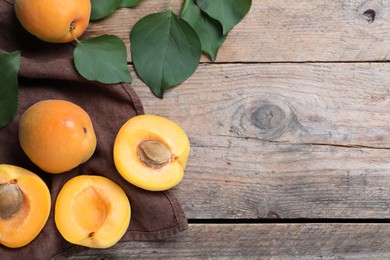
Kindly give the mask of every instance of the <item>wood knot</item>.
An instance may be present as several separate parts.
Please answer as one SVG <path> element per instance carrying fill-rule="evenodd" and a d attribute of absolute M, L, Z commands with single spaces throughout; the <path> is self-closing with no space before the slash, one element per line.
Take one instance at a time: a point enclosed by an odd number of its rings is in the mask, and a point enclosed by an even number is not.
<path fill-rule="evenodd" d="M 263 130 L 271 130 L 276 128 L 283 123 L 286 118 L 286 116 L 283 110 L 279 107 L 275 105 L 271 104 L 264 104 L 256 109 L 251 115 L 251 121 L 253 125 Z"/>
<path fill-rule="evenodd" d="M 272 211 L 269 211 L 267 214 L 267 218 L 272 219 L 280 219 L 281 217 L 276 213 Z"/>
<path fill-rule="evenodd" d="M 368 9 L 362 13 L 363 16 L 368 23 L 372 23 L 375 19 L 376 14 L 375 10 L 371 9 Z"/>
<path fill-rule="evenodd" d="M 253 99 L 251 98 L 244 101 L 244 104 L 238 107 L 234 114 L 234 120 L 230 128 L 229 132 L 234 135 L 246 138 L 256 138 L 263 141 L 275 140 L 286 134 L 299 134 L 303 131 L 303 127 L 298 121 L 295 111 L 285 98 L 277 96 L 270 96 L 265 99 Z"/>
<path fill-rule="evenodd" d="M 283 103 L 274 103 L 264 102 L 260 101 L 260 102 L 252 104 L 252 107 L 248 111 L 249 113 L 247 117 L 248 122 L 251 127 L 258 137 L 264 140 L 273 140 L 283 135 L 289 127 L 291 119 L 296 117 L 290 109 L 289 109 L 287 104 Z"/>

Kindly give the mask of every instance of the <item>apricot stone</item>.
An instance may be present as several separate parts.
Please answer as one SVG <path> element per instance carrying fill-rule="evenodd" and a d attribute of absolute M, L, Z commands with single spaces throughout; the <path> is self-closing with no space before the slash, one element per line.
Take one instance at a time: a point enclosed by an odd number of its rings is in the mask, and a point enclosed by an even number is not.
<path fill-rule="evenodd" d="M 43 228 L 49 216 L 51 204 L 50 194 L 48 188 L 42 179 L 37 175 L 23 168 L 14 165 L 0 164 L 0 244 L 12 248 L 16 248 L 24 246 L 31 242 L 40 232 Z"/>
<path fill-rule="evenodd" d="M 113 154 L 115 165 L 119 173 L 128 181 L 134 185 L 146 190 L 155 191 L 160 191 L 169 189 L 175 186 L 182 180 L 190 150 L 190 143 L 188 137 L 181 127 L 174 122 L 166 118 L 155 115 L 139 115 L 128 120 L 120 129 L 116 137 L 114 145 Z"/>
<path fill-rule="evenodd" d="M 102 176 L 85 175 L 81 175 L 73 178 L 66 183 L 61 190 L 57 198 L 55 208 L 55 221 L 57 228 L 61 234 L 68 242 L 92 248 L 107 248 L 112 246 L 120 240 L 125 233 L 129 225 L 131 216 L 131 208 L 127 196 L 121 187 L 109 179 Z"/>
<path fill-rule="evenodd" d="M 43 170 L 50 173 L 60 173 L 68 171 L 87 161 L 94 153 L 96 146 L 96 138 L 93 126 L 90 118 L 86 111 L 79 106 L 71 102 L 63 100 L 45 100 L 36 103 L 27 109 L 22 115 L 19 126 L 19 140 L 22 148 L 31 161 Z"/>
<path fill-rule="evenodd" d="M 7 183 L 1 183 L 0 186 L 0 218 L 5 219 L 12 217 L 15 214 L 19 211 L 23 204 L 23 195 L 20 189 L 17 184 L 17 180 L 13 180 Z"/>

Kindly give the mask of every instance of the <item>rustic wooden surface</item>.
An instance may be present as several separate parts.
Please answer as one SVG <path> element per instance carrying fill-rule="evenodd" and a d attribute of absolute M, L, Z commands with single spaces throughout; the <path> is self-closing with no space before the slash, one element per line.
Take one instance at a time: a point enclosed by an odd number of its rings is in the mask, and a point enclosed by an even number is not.
<path fill-rule="evenodd" d="M 68 259 L 180 259 L 196 258 L 201 259 L 267 259 L 271 260 L 278 259 L 355 259 L 360 260 L 367 259 L 390 259 L 389 245 L 390 225 L 366 224 L 273 224 L 258 225 L 248 224 L 233 225 L 229 224 L 201 224 L 197 225 L 193 224 L 188 232 L 172 238 L 161 241 L 143 242 L 121 242 L 110 249 L 85 251 L 83 255 L 73 256 Z"/>
<path fill-rule="evenodd" d="M 189 135 L 192 146 L 184 181 L 172 191 L 182 204 L 190 223 L 189 230 L 173 238 L 160 241 L 120 243 L 111 249 L 87 251 L 72 257 L 76 259 L 158 258 L 289 259 L 390 259 L 390 226 L 386 223 L 390 216 L 390 66 L 387 61 L 390 50 L 390 2 L 386 0 L 327 1 L 317 0 L 253 0 L 253 6 L 247 17 L 233 29 L 218 55 L 217 62 L 211 63 L 205 56 L 194 75 L 184 83 L 166 92 L 163 100 L 156 99 L 133 71 L 129 54 L 129 67 L 135 79 L 132 85 L 142 100 L 146 113 L 162 115 L 179 123 Z M 120 9 L 109 18 L 91 24 L 85 37 L 107 33 L 121 36 L 129 49 L 129 33 L 135 22 L 145 15 L 164 10 L 168 1 L 146 0 L 135 9 Z M 183 1 L 173 1 L 175 13 L 179 13 Z"/>
<path fill-rule="evenodd" d="M 316 0 L 253 0 L 252 8 L 244 20 L 231 31 L 218 56 L 217 62 L 295 62 L 318 61 L 380 61 L 387 60 L 390 52 L 390 19 L 389 2 L 385 0 L 334 0 L 330 1 Z M 129 33 L 133 25 L 145 15 L 161 11 L 168 7 L 168 0 L 144 0 L 137 8 L 120 10 L 110 17 L 102 21 L 91 24 L 88 31 L 92 35 L 105 33 L 114 34 L 122 38 L 129 49 Z M 172 0 L 175 13 L 179 14 L 183 0 Z M 365 12 L 370 9 L 375 11 L 375 16 L 373 22 Z"/>

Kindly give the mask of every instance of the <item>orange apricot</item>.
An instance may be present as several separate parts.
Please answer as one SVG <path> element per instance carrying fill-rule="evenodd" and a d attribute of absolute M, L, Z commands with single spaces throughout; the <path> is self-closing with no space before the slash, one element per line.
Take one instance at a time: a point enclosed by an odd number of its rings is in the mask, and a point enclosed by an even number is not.
<path fill-rule="evenodd" d="M 93 126 L 90 118 L 86 111 L 76 104 L 63 100 L 45 100 L 36 103 L 27 109 L 22 116 L 19 125 L 19 138 L 20 144 L 23 150 L 33 163 L 34 163 L 43 170 L 50 173 L 60 173 L 71 170 L 89 159 L 94 153 L 96 146 L 96 138 Z"/>
<path fill-rule="evenodd" d="M 146 190 L 155 191 L 167 190 L 175 186 L 182 180 L 190 150 L 190 143 L 188 137 L 181 127 L 174 122 L 166 118 L 155 115 L 139 115 L 128 120 L 121 128 L 117 134 L 114 144 L 113 154 L 115 165 L 118 171 L 126 180 L 134 185 Z"/>
<path fill-rule="evenodd" d="M 55 206 L 55 221 L 57 228 L 61 234 L 68 242 L 92 248 L 107 248 L 112 246 L 120 240 L 128 228 L 131 216 L 131 210 L 130 203 L 125 193 L 121 187 L 109 179 L 102 176 L 85 175 L 81 175 L 73 178 L 66 183 L 61 190 L 57 198 Z"/>
<path fill-rule="evenodd" d="M 60 43 L 69 42 L 74 40 L 83 34 L 89 23 L 91 8 L 90 0 L 71 0 L 63 1 L 41 0 L 15 0 L 14 5 L 15 13 L 17 18 L 23 27 L 29 32 L 40 39 L 47 42 Z"/>
<path fill-rule="evenodd" d="M 24 246 L 30 243 L 40 232 L 46 223 L 50 213 L 51 201 L 49 190 L 43 180 L 37 175 L 23 168 L 14 165 L 0 164 L 0 243 L 7 247 L 16 248 Z"/>

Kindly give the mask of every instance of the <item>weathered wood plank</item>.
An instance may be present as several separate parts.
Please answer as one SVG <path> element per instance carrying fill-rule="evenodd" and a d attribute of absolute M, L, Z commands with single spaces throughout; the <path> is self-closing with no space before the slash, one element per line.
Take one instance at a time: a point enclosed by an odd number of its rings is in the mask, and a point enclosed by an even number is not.
<path fill-rule="evenodd" d="M 217 62 L 261 62 L 284 61 L 357 61 L 388 60 L 390 49 L 390 24 L 386 21 L 390 20 L 390 2 L 385 0 L 367 1 L 363 0 L 351 1 L 329 1 L 315 0 L 311 1 L 291 0 L 266 0 L 262 1 L 253 1 L 252 9 L 242 22 L 231 31 L 218 56 Z M 129 33 L 134 24 L 145 15 L 165 10 L 168 5 L 168 1 L 154 0 L 148 0 L 141 3 L 138 7 L 131 9 L 122 9 L 116 12 L 110 17 L 99 22 L 91 23 L 88 30 L 90 36 L 105 33 L 116 34 L 124 40 L 129 49 Z M 176 14 L 180 13 L 182 1 L 173 1 Z M 366 10 L 375 10 L 375 16 L 373 21 L 369 21 L 371 13 Z M 202 61 L 209 61 L 205 57 Z"/>
<path fill-rule="evenodd" d="M 189 218 L 263 218 L 270 217 L 293 218 L 390 218 L 390 149 L 390 80 L 388 76 L 390 64 L 384 63 L 357 64 L 236 64 L 202 65 L 194 76 L 181 85 L 167 92 L 163 100 L 156 99 L 137 77 L 133 85 L 144 104 L 146 113 L 158 114 L 172 119 L 180 124 L 189 135 L 192 145 L 190 157 L 184 180 L 174 191 Z"/>
<path fill-rule="evenodd" d="M 121 242 L 109 249 L 99 250 L 90 249 L 70 257 L 70 259 L 184 259 L 309 259 L 390 259 L 390 224 L 240 224 L 236 225 L 212 224 L 192 224 L 187 232 L 176 237 L 160 241 L 140 242 Z"/>

